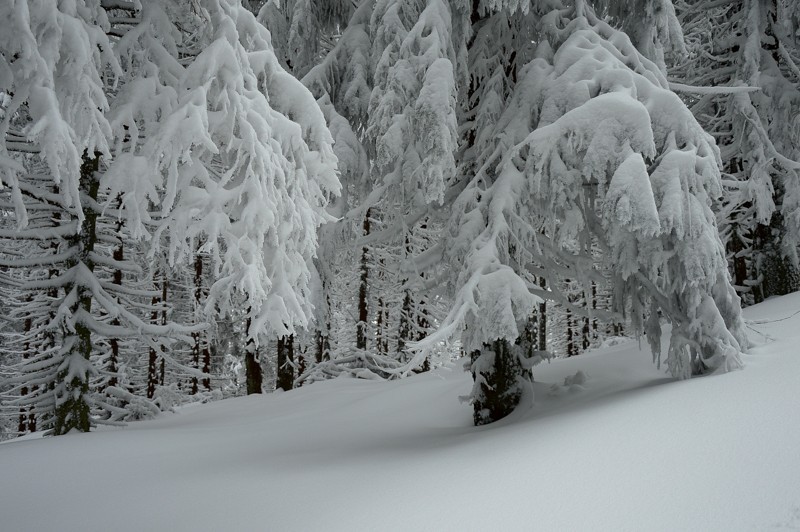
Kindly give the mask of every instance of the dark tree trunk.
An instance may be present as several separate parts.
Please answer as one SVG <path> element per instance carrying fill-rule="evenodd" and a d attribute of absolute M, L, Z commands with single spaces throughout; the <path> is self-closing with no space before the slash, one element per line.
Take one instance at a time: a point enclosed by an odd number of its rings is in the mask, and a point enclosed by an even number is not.
<path fill-rule="evenodd" d="M 279 337 L 277 343 L 277 373 L 276 388 L 280 388 L 286 391 L 293 389 L 294 385 L 294 335 Z"/>
<path fill-rule="evenodd" d="M 385 355 L 388 353 L 388 318 L 383 297 L 379 297 L 377 303 L 378 308 L 376 326 L 376 346 L 378 354 Z"/>
<path fill-rule="evenodd" d="M 733 283 L 739 290 L 747 290 L 748 270 L 746 257 L 747 253 L 746 247 L 742 241 L 738 224 L 734 223 L 731 228 L 731 234 L 728 243 L 728 251 L 732 257 Z M 728 172 L 735 175 L 739 173 L 743 168 L 741 161 L 738 157 L 734 157 L 728 163 Z"/>
<path fill-rule="evenodd" d="M 416 341 L 420 341 L 424 339 L 426 335 L 426 331 L 430 328 L 430 324 L 428 319 L 428 315 L 426 307 L 426 302 L 423 297 L 419 302 L 420 307 L 422 310 L 417 316 L 417 324 L 416 322 L 417 330 L 414 336 Z M 419 372 L 425 372 L 431 370 L 430 359 L 426 357 L 419 369 Z"/>
<path fill-rule="evenodd" d="M 400 317 L 398 340 L 398 354 L 402 360 L 407 358 L 406 348 L 409 341 L 421 341 L 426 335 L 425 331 L 430 327 L 424 298 L 418 298 L 410 288 L 405 288 L 403 302 Z M 414 251 L 411 240 L 413 233 L 410 229 L 405 236 L 405 260 L 413 259 Z M 423 372 L 430 370 L 430 362 L 427 358 L 416 372 Z M 423 220 L 419 227 L 422 232 L 427 228 L 427 221 Z M 411 279 L 403 279 L 402 285 L 408 287 Z M 424 279 L 424 272 L 419 275 Z"/>
<path fill-rule="evenodd" d="M 590 321 L 588 317 L 584 317 L 583 322 L 581 348 L 582 351 L 586 351 L 590 347 L 591 343 L 591 334 Z"/>
<path fill-rule="evenodd" d="M 84 200 L 83 214 L 84 220 L 78 232 L 68 239 L 70 247 L 78 248 L 78 256 L 68 262 L 68 268 L 76 267 L 82 263 L 89 272 L 93 272 L 95 266 L 91 256 L 97 239 L 96 228 L 98 213 L 92 204 L 97 200 L 100 182 L 97 175 L 101 157 L 96 153 L 92 158 L 85 152 L 80 170 L 80 185 L 82 193 L 86 195 L 89 201 Z M 77 375 L 70 373 L 70 368 L 65 368 L 58 372 L 58 381 L 63 384 L 64 388 L 58 399 L 55 414 L 54 435 L 66 434 L 72 430 L 87 432 L 91 429 L 90 408 L 87 398 L 89 390 L 89 376 L 87 371 Z M 65 330 L 64 335 L 65 344 L 69 346 L 68 357 L 80 357 L 86 360 L 88 365 L 92 352 L 92 340 L 91 331 L 83 321 L 77 319 L 73 331 Z M 71 307 L 72 315 L 82 312 L 90 315 L 93 295 L 85 285 L 69 285 L 66 291 L 67 295 L 74 289 L 77 293 L 77 300 Z"/>
<path fill-rule="evenodd" d="M 106 385 L 114 387 L 118 384 L 119 361 L 120 353 L 119 339 L 115 338 L 109 339 L 110 353 L 108 363 L 108 370 L 111 375 Z M 112 257 L 115 262 L 120 263 L 124 260 L 124 243 L 121 235 L 124 221 L 120 220 L 116 224 L 116 234 L 119 242 L 112 252 Z M 114 270 L 112 278 L 112 283 L 118 286 L 122 286 L 123 272 L 119 267 Z M 118 194 L 117 201 L 117 209 L 122 209 L 122 196 Z M 118 326 L 122 323 L 116 317 L 111 320 L 110 324 L 114 326 Z M 117 299 L 118 304 L 120 299 Z"/>
<path fill-rule="evenodd" d="M 324 360 L 328 360 L 327 354 L 329 350 L 328 336 L 321 331 L 316 331 L 315 344 L 315 348 L 314 359 L 315 363 L 320 363 Z"/>
<path fill-rule="evenodd" d="M 156 349 L 151 346 L 148 353 L 148 367 L 147 378 L 146 395 L 148 399 L 153 399 L 156 387 L 159 383 L 158 364 L 158 353 Z M 157 295 L 151 299 L 151 306 L 152 306 L 150 318 L 151 323 L 157 324 L 159 316 L 158 307 L 160 299 Z"/>
<path fill-rule="evenodd" d="M 574 326 L 574 322 L 572 312 L 568 306 L 566 309 L 566 336 L 567 340 L 566 345 L 566 354 L 568 358 L 577 354 L 574 331 L 573 330 Z"/>
<path fill-rule="evenodd" d="M 211 351 L 210 347 L 207 342 L 204 346 L 202 353 L 202 372 L 208 376 L 202 379 L 202 384 L 205 391 L 211 391 L 211 382 L 210 378 L 211 368 Z"/>
<path fill-rule="evenodd" d="M 151 347 L 147 354 L 147 398 L 152 399 L 156 393 L 156 387 L 158 384 L 158 353 L 155 347 Z M 156 310 L 156 305 L 158 305 L 158 297 L 154 297 L 150 302 L 154 309 L 150 313 L 150 323 L 158 323 L 158 310 Z"/>
<path fill-rule="evenodd" d="M 146 396 L 150 399 L 154 398 L 156 387 L 165 385 L 165 362 L 160 352 L 162 346 L 158 349 L 151 347 L 148 354 L 148 366 Z M 151 301 L 152 310 L 151 308 L 150 320 L 153 325 L 166 325 L 167 321 L 167 310 L 166 306 L 168 293 L 168 283 L 166 271 L 162 268 L 161 275 L 161 294 L 153 297 Z M 155 280 L 159 272 L 154 272 L 154 287 L 157 288 L 159 284 Z"/>
<path fill-rule="evenodd" d="M 425 339 L 426 332 L 430 327 L 430 322 L 428 319 L 428 310 L 425 305 L 426 303 L 425 298 L 420 298 L 419 302 L 419 306 L 422 310 L 417 315 L 416 322 L 417 329 L 416 334 L 413 335 L 414 339 L 418 342 Z M 419 373 L 423 373 L 431 370 L 431 363 L 430 359 L 426 357 L 422 362 L 422 364 L 419 368 Z"/>
<path fill-rule="evenodd" d="M 375 336 L 376 350 L 379 355 L 387 355 L 388 353 L 390 323 L 389 322 L 389 313 L 386 302 L 382 294 L 377 298 L 377 312 Z M 377 269 L 378 281 L 382 287 L 385 279 L 385 260 L 380 257 Z"/>
<path fill-rule="evenodd" d="M 403 293 L 404 295 L 399 318 L 397 351 L 399 359 L 404 360 L 406 357 L 406 343 L 411 340 L 412 332 L 412 324 L 413 300 L 411 292 L 407 287 L 409 282 L 409 278 L 403 278 L 400 285 L 404 287 Z M 412 252 L 410 240 L 410 230 L 406 232 L 404 239 L 404 258 L 407 259 L 411 256 Z"/>
<path fill-rule="evenodd" d="M 18 419 L 18 431 L 21 435 L 29 431 L 34 433 L 36 424 L 32 406 L 21 406 Z M 29 337 L 33 323 L 32 316 L 29 312 L 24 320 L 23 329 L 25 335 Z M 31 345 L 28 339 L 23 346 L 23 359 L 30 359 L 31 349 Z M 22 397 L 27 396 L 29 392 L 34 391 L 29 389 L 27 385 L 21 388 L 20 393 Z M 33 295 L 28 295 L 26 299 L 27 304 L 33 301 Z M 33 430 L 30 430 L 30 425 L 33 425 Z"/>
<path fill-rule="evenodd" d="M 412 298 L 410 290 L 406 289 L 404 292 L 404 296 L 401 308 L 399 320 L 397 349 L 398 357 L 402 359 L 405 357 L 406 344 L 411 335 L 411 324 Z"/>
<path fill-rule="evenodd" d="M 253 351 L 247 351 L 245 356 L 246 374 L 246 382 L 247 394 L 258 394 L 262 393 L 262 373 L 255 348 Z"/>
<path fill-rule="evenodd" d="M 109 340 L 110 348 L 110 354 L 108 366 L 108 370 L 111 376 L 108 382 L 108 386 L 117 386 L 118 382 L 119 362 L 119 341 L 116 337 Z M 120 262 L 124 260 L 124 246 L 121 238 L 118 245 L 114 250 L 112 256 L 115 262 Z M 113 275 L 112 282 L 116 285 L 121 286 L 123 275 L 121 269 L 115 269 Z M 115 326 L 119 326 L 121 321 L 117 318 L 113 318 L 110 323 Z M 118 222 L 117 227 L 118 235 L 122 227 L 122 222 Z M 121 199 L 118 203 L 118 209 L 121 205 Z"/>
<path fill-rule="evenodd" d="M 314 361 L 317 363 L 321 363 L 322 361 L 329 360 L 329 354 L 330 348 L 329 337 L 327 333 L 319 330 L 316 332 Z"/>
<path fill-rule="evenodd" d="M 165 268 L 162 275 L 162 284 L 161 303 L 162 307 L 161 312 L 161 325 L 166 327 L 168 312 L 167 304 L 168 298 L 168 282 L 166 268 Z M 165 381 L 165 360 L 163 356 L 159 356 L 160 361 L 159 362 L 160 366 L 159 371 L 159 384 L 164 387 Z M 164 348 L 162 344 L 161 348 L 162 352 Z"/>
<path fill-rule="evenodd" d="M 323 276 L 322 283 L 322 288 L 325 299 L 324 314 L 323 323 L 319 324 L 315 332 L 314 345 L 314 362 L 318 364 L 325 360 L 329 360 L 331 321 L 331 309 L 328 284 L 327 280 Z"/>
<path fill-rule="evenodd" d="M 298 349 L 297 364 L 298 369 L 297 370 L 297 375 L 300 376 L 304 374 L 307 368 L 307 363 L 306 359 L 307 347 L 302 349 Z M 299 385 L 298 386 L 302 385 L 302 383 Z"/>
<path fill-rule="evenodd" d="M 368 302 L 369 262 L 369 251 L 367 246 L 362 247 L 361 266 L 358 303 L 358 317 L 359 321 L 357 325 L 356 346 L 357 349 L 363 351 L 367 349 L 367 336 Z M 370 221 L 371 209 L 367 209 L 363 223 L 363 233 L 365 237 L 370 234 Z"/>
<path fill-rule="evenodd" d="M 538 344 L 538 350 L 542 351 L 546 351 L 547 347 L 547 314 L 546 310 L 547 306 L 544 300 L 538 306 L 538 322 L 537 320 L 538 330 L 537 336 Z M 546 289 L 546 281 L 544 277 L 539 277 L 539 285 L 542 289 Z"/>
<path fill-rule="evenodd" d="M 255 342 L 254 335 L 251 329 L 252 320 L 249 316 L 246 320 L 246 335 L 247 339 L 245 349 L 245 365 L 247 394 L 262 394 L 263 375 L 260 362 L 258 350 Z M 250 313 L 250 309 L 248 309 L 248 314 Z"/>
<path fill-rule="evenodd" d="M 197 315 L 202 304 L 202 279 L 203 267 L 201 255 L 196 252 L 194 264 L 193 291 L 195 311 Z M 192 354 L 191 361 L 193 370 L 200 370 L 200 365 L 202 349 L 202 340 L 200 332 L 197 331 L 192 333 Z M 197 376 L 193 375 L 191 379 L 191 395 L 198 393 L 198 385 L 199 381 Z"/>
<path fill-rule="evenodd" d="M 590 316 L 594 314 L 590 310 L 590 303 L 586 296 L 587 296 L 585 289 L 582 293 L 582 306 L 587 315 L 581 318 L 581 335 L 580 350 L 579 352 L 576 346 L 576 354 L 584 352 L 590 347 L 592 339 L 591 323 Z M 576 327 L 578 324 L 576 318 L 576 320 Z"/>
<path fill-rule="evenodd" d="M 484 344 L 483 349 L 479 351 L 474 351 L 471 355 L 473 379 L 480 384 L 473 400 L 473 416 L 475 425 L 485 425 L 503 418 L 510 414 L 520 402 L 525 381 L 530 382 L 532 378 L 531 371 L 522 367 L 516 348 L 511 343 L 504 339 L 499 339 L 493 342 Z"/>
<path fill-rule="evenodd" d="M 530 359 L 538 348 L 538 344 L 539 316 L 535 309 L 527 321 L 521 335 L 514 344 L 518 346 L 522 349 L 522 355 Z"/>

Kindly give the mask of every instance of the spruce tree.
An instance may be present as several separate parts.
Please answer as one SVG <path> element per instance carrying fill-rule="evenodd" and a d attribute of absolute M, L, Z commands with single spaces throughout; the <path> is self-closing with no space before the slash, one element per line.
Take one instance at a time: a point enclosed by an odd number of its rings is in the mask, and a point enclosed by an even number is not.
<path fill-rule="evenodd" d="M 589 6 L 579 2 L 570 8 L 540 14 L 543 31 L 535 58 L 522 68 L 489 144 L 495 147 L 455 202 L 445 253 L 458 273 L 456 303 L 433 342 L 464 328 L 462 342 L 471 356 L 475 386 L 471 395 L 477 424 L 492 422 L 515 407 L 530 380 L 530 368 L 543 357 L 527 355 L 515 343 L 541 296 L 553 297 L 538 290 L 538 275 L 545 276 L 552 291 L 558 279 L 578 279 L 588 287 L 592 279 L 602 280 L 602 271 L 612 279 L 619 316 L 630 305 L 632 326 L 646 333 L 657 360 L 660 356 L 661 315 L 673 325 L 667 364 L 673 375 L 681 378 L 740 367 L 739 353 L 746 345 L 738 299 L 729 282 L 710 201 L 720 194 L 719 151 L 669 86 L 659 67 L 642 56 L 624 35 L 596 18 Z M 594 243 L 601 247 L 600 272 L 592 268 Z"/>

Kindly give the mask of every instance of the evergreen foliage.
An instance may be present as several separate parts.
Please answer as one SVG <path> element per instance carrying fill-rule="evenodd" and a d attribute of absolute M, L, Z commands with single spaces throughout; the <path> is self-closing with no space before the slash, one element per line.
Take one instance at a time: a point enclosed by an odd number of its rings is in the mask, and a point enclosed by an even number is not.
<path fill-rule="evenodd" d="M 0 5 L 0 293 L 1 436 L 44 430 L 57 434 L 146 417 L 188 402 L 301 386 L 342 375 L 374 379 L 398 378 L 464 356 L 475 383 L 468 398 L 479 426 L 507 416 L 532 389 L 535 365 L 553 356 L 575 356 L 621 334 L 645 336 L 660 365 L 663 332 L 669 330 L 665 366 L 676 379 L 737 369 L 747 345 L 739 306 L 798 289 L 800 229 L 800 91 L 799 9 L 791 0 L 711 2 L 704 0 L 152 0 L 81 0 L 57 2 L 11 0 Z"/>

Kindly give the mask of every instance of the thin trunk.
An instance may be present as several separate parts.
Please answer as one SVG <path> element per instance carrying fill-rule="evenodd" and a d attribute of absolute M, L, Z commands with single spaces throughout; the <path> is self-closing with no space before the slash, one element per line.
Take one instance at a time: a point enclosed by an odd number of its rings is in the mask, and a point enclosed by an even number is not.
<path fill-rule="evenodd" d="M 739 233 L 739 226 L 735 222 L 731 230 L 731 236 L 728 245 L 728 249 L 732 257 L 733 280 L 734 286 L 744 290 L 747 286 L 748 272 L 746 257 L 746 250 Z M 728 162 L 728 172 L 734 175 L 738 174 L 742 169 L 740 158 L 734 157 Z"/>
<path fill-rule="evenodd" d="M 168 308 L 167 310 L 168 282 L 166 270 L 165 268 L 162 275 L 162 284 L 161 303 L 162 307 L 161 312 L 161 325 L 166 326 L 167 322 Z M 165 381 L 165 360 L 163 356 L 159 356 L 159 384 L 164 387 Z M 164 346 L 162 345 L 161 349 L 163 350 Z"/>
<path fill-rule="evenodd" d="M 377 303 L 378 310 L 376 324 L 376 346 L 378 354 L 383 355 L 387 354 L 386 346 L 388 345 L 387 336 L 387 323 L 385 319 L 385 314 L 384 310 L 385 304 L 383 297 L 379 297 Z"/>
<path fill-rule="evenodd" d="M 156 387 L 159 383 L 158 364 L 158 353 L 155 347 L 151 346 L 148 353 L 148 367 L 147 378 L 146 395 L 148 399 L 153 399 L 155 394 Z M 158 307 L 160 300 L 159 296 L 154 296 L 151 300 L 152 310 L 151 308 L 150 322 L 157 325 L 159 316 Z"/>
<path fill-rule="evenodd" d="M 369 262 L 369 251 L 366 245 L 362 249 L 358 305 L 358 317 L 359 321 L 357 325 L 356 348 L 361 351 L 365 351 L 367 347 L 367 336 L 368 302 Z M 363 223 L 363 233 L 365 237 L 370 234 L 370 221 L 371 209 L 367 209 Z"/>
<path fill-rule="evenodd" d="M 567 357 L 575 356 L 576 352 L 573 328 L 574 326 L 572 313 L 570 309 L 566 307 L 566 353 Z"/>
<path fill-rule="evenodd" d="M 304 374 L 307 368 L 306 358 L 307 348 L 298 350 L 297 363 L 298 368 L 297 371 L 297 375 L 300 376 Z"/>
<path fill-rule="evenodd" d="M 117 386 L 118 382 L 119 360 L 120 351 L 119 346 L 119 341 L 116 337 L 109 340 L 110 348 L 110 355 L 108 367 L 111 376 L 108 382 L 108 386 Z M 119 242 L 112 255 L 114 261 L 119 263 L 124 260 L 124 246 L 121 236 Z M 118 286 L 122 285 L 123 272 L 118 268 L 114 270 L 112 282 Z M 120 326 L 120 320 L 116 317 L 111 320 L 111 325 L 116 326 Z M 116 227 L 117 234 L 119 235 L 121 231 L 123 223 L 119 221 Z M 118 208 L 121 208 L 121 196 L 118 200 Z"/>
<path fill-rule="evenodd" d="M 263 375 L 260 362 L 258 348 L 256 344 L 253 332 L 251 330 L 252 320 L 249 316 L 246 320 L 246 333 L 245 360 L 246 382 L 247 394 L 262 394 Z M 250 309 L 248 309 L 248 314 L 250 313 Z"/>
<path fill-rule="evenodd" d="M 317 329 L 315 337 L 315 348 L 314 359 L 315 363 L 320 363 L 324 360 L 328 360 L 327 354 L 329 349 L 328 344 L 328 338 L 326 334 Z"/>
<path fill-rule="evenodd" d="M 596 317 L 597 303 L 597 286 L 593 280 L 591 285 L 592 293 L 592 306 L 592 339 L 597 340 L 599 336 L 598 333 L 598 321 Z"/>
<path fill-rule="evenodd" d="M 412 298 L 410 290 L 406 289 L 404 292 L 404 296 L 400 313 L 398 331 L 398 337 L 397 348 L 398 358 L 403 359 L 405 356 L 406 343 L 411 338 L 411 326 Z"/>
<path fill-rule="evenodd" d="M 529 317 L 525 324 L 525 327 L 520 335 L 514 343 L 521 348 L 523 355 L 527 358 L 531 358 L 538 347 L 538 337 L 539 323 L 538 325 L 539 316 L 535 309 Z"/>
<path fill-rule="evenodd" d="M 202 302 L 202 279 L 203 267 L 201 255 L 196 252 L 194 264 L 194 275 L 193 279 L 194 289 L 193 291 L 194 299 L 195 317 L 199 315 Z M 192 337 L 193 341 L 192 348 L 191 364 L 193 369 L 199 370 L 202 348 L 202 340 L 200 332 L 193 332 Z M 194 374 L 191 379 L 191 389 L 190 393 L 193 395 L 198 393 L 198 377 Z"/>
<path fill-rule="evenodd" d="M 425 298 L 421 298 L 418 304 L 421 310 L 417 315 L 416 325 L 417 329 L 415 337 L 416 342 L 424 339 L 426 335 L 426 331 L 430 328 Z M 420 372 L 425 372 L 431 369 L 430 359 L 427 356 L 420 367 Z"/>
<path fill-rule="evenodd" d="M 156 386 L 164 386 L 165 382 L 165 360 L 160 354 L 160 350 L 163 346 L 158 349 L 151 346 L 148 353 L 148 366 L 146 396 L 150 399 L 154 398 Z M 151 300 L 151 307 L 150 321 L 153 325 L 166 324 L 168 285 L 166 269 L 162 267 L 161 276 L 161 294 L 154 296 Z M 158 270 L 153 275 L 154 279 L 158 276 Z M 154 287 L 158 288 L 158 283 L 154 280 Z"/>
<path fill-rule="evenodd" d="M 413 301 L 411 291 L 407 287 L 409 282 L 409 278 L 405 278 L 400 282 L 403 287 L 403 300 L 399 320 L 397 353 L 400 360 L 406 360 L 406 343 L 411 340 L 412 332 L 412 313 Z M 408 260 L 412 253 L 410 238 L 410 228 L 404 236 L 404 259 Z"/>
<path fill-rule="evenodd" d="M 210 378 L 211 368 L 211 350 L 208 344 L 206 343 L 203 350 L 202 362 L 203 362 L 202 370 L 204 374 L 209 375 L 202 380 L 202 385 L 206 391 L 211 391 L 211 382 Z"/>
<path fill-rule="evenodd" d="M 331 313 L 330 298 L 328 292 L 328 287 L 327 283 L 323 278 L 322 283 L 323 294 L 325 294 L 324 323 L 319 326 L 315 333 L 315 344 L 314 359 L 315 363 L 320 363 L 325 360 L 329 360 L 330 342 L 329 336 L 331 328 L 331 324 L 330 317 Z"/>
<path fill-rule="evenodd" d="M 546 302 L 543 300 L 538 306 L 538 323 L 537 321 L 538 329 L 537 335 L 538 345 L 538 350 L 542 351 L 546 351 L 547 347 L 547 342 L 546 338 L 547 334 L 547 310 Z M 546 289 L 546 281 L 544 277 L 539 277 L 539 285 L 542 289 Z"/>
<path fill-rule="evenodd" d="M 583 320 L 581 350 L 585 351 L 590 348 L 591 342 L 591 332 L 590 321 L 588 317 L 584 317 Z"/>
<path fill-rule="evenodd" d="M 30 416 L 35 428 L 35 417 L 32 412 L 32 406 L 26 407 L 21 405 L 18 420 L 18 431 L 21 435 L 27 431 L 29 424 L 28 418 Z M 23 346 L 23 359 L 27 359 L 30 358 L 31 346 L 29 338 L 32 327 L 32 315 L 27 313 L 23 326 L 23 330 L 27 339 Z M 27 396 L 30 390 L 27 386 L 23 386 L 20 391 L 22 397 Z M 26 299 L 27 304 L 33 301 L 33 295 L 28 295 Z"/>
<path fill-rule="evenodd" d="M 276 389 L 280 388 L 287 392 L 294 387 L 294 335 L 279 337 L 277 341 L 277 372 Z"/>

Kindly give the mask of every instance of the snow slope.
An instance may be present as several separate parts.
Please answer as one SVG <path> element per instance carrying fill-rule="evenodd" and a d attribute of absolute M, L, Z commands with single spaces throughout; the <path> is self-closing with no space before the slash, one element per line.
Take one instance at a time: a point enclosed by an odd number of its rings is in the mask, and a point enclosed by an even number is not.
<path fill-rule="evenodd" d="M 123 428 L 54 438 L 11 441 L 0 446 L 0 530 L 15 531 L 387 530 L 800 530 L 800 312 L 800 293 L 769 301 L 745 311 L 754 344 L 743 371 L 681 382 L 668 379 L 633 340 L 537 368 L 536 405 L 527 404 L 507 419 L 488 427 L 472 428 L 470 407 L 456 400 L 470 390 L 470 377 L 456 368 L 386 383 L 342 379 L 315 384 L 292 392 L 229 400 L 190 408 Z M 581 370 L 589 377 L 583 385 L 564 386 L 564 379 Z"/>

